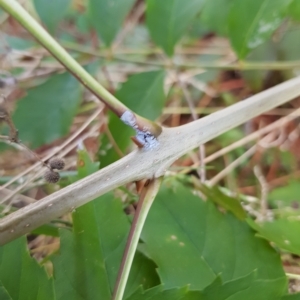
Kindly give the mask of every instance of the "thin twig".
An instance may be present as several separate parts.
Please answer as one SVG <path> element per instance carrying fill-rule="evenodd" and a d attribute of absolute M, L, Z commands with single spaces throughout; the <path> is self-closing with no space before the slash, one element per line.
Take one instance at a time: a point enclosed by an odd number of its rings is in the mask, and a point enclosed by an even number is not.
<path fill-rule="evenodd" d="M 261 206 L 260 215 L 258 219 L 258 221 L 265 221 L 267 216 L 268 211 L 268 207 L 267 198 L 269 189 L 268 184 L 261 170 L 260 166 L 256 165 L 253 170 L 255 175 L 257 178 L 259 182 L 261 187 L 261 191 L 260 206 Z"/>
<path fill-rule="evenodd" d="M 209 185 L 213 186 L 214 185 L 216 184 L 222 179 L 229 173 L 237 167 L 247 159 L 252 156 L 255 152 L 257 148 L 257 146 L 256 145 L 247 150 L 247 151 L 234 161 L 225 168 L 209 181 Z"/>
<path fill-rule="evenodd" d="M 300 67 L 300 60 L 288 61 L 276 61 L 272 62 L 268 61 L 259 61 L 261 62 L 254 61 L 232 62 L 232 60 L 217 60 L 213 62 L 205 63 L 194 62 L 186 63 L 174 63 L 174 68 L 199 69 L 235 70 L 286 70 L 295 69 Z M 121 62 L 145 65 L 155 66 L 161 68 L 167 68 L 171 66 L 163 61 L 150 61 L 133 59 L 127 58 L 123 56 L 117 56 L 120 54 L 138 54 L 145 55 L 158 54 L 162 54 L 161 50 L 157 49 L 145 50 L 140 51 L 129 49 L 123 51 L 115 54 L 112 58 L 113 60 L 117 60 Z M 68 42 L 63 42 L 65 48 L 78 52 L 94 56 L 103 58 L 107 59 L 107 53 L 103 52 L 99 54 L 99 51 L 94 51 L 88 48 L 84 47 Z M 179 54 L 182 52 L 178 52 L 175 54 Z M 200 50 L 197 54 L 201 53 Z M 209 52 L 211 50 L 205 50 Z"/>
<path fill-rule="evenodd" d="M 3 199 L 1 199 L 0 204 L 2 204 L 8 201 L 17 194 L 19 193 L 32 182 L 36 179 L 40 177 L 44 171 L 45 170 L 41 169 L 36 172 L 36 173 L 20 186 L 18 187 Z M 75 148 L 77 147 L 78 143 L 78 141 L 77 140 L 67 146 L 60 154 L 61 157 L 63 157 Z M 92 135 L 96 132 L 98 131 L 98 127 L 96 127 L 86 134 L 80 138 L 80 141 Z M 12 202 L 8 203 L 11 204 L 11 203 Z M 0 190 L 1 192 L 1 188 Z"/>
<path fill-rule="evenodd" d="M 121 149 L 120 149 L 111 132 L 108 126 L 106 125 L 104 130 L 110 143 L 111 143 L 114 149 L 119 156 L 119 157 L 123 157 L 124 155 L 124 154 Z"/>
<path fill-rule="evenodd" d="M 104 107 L 100 105 L 100 106 L 75 132 L 62 144 L 58 147 L 51 151 L 48 155 L 43 158 L 42 157 L 42 161 L 46 161 L 55 155 L 63 149 L 75 139 L 79 134 L 83 132 L 98 115 L 102 112 Z M 33 165 L 17 175 L 2 186 L 0 186 L 0 190 L 7 187 L 27 174 L 39 166 L 40 166 L 40 162 L 38 162 Z"/>
<path fill-rule="evenodd" d="M 231 145 L 227 146 L 205 158 L 205 162 L 206 164 L 222 156 L 227 153 L 236 149 L 256 139 L 257 139 L 275 129 L 283 127 L 285 125 L 296 118 L 300 116 L 300 108 L 296 110 L 295 110 L 290 114 L 276 121 L 271 124 L 252 133 L 238 141 L 231 144 Z M 193 164 L 193 165 L 188 168 L 193 168 L 198 166 L 200 164 Z M 188 172 L 188 170 L 184 170 L 179 173 L 183 174 Z"/>
<path fill-rule="evenodd" d="M 195 112 L 195 108 L 192 100 L 184 82 L 181 80 L 179 74 L 178 77 L 178 81 L 180 86 L 181 86 L 186 102 L 187 102 L 191 112 L 193 119 L 194 120 L 200 119 L 197 113 Z M 199 154 L 200 164 L 199 162 L 200 167 L 198 171 L 198 174 L 202 183 L 204 183 L 206 179 L 206 174 L 205 161 L 205 147 L 203 144 L 199 146 Z"/>

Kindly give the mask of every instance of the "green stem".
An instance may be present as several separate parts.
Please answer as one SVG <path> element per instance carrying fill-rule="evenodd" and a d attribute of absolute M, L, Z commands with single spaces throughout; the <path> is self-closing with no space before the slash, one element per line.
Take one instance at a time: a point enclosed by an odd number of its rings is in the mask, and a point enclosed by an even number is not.
<path fill-rule="evenodd" d="M 131 110 L 122 103 L 110 93 L 86 71 L 68 53 L 28 12 L 15 0 L 0 0 L 0 5 L 6 12 L 12 16 L 26 29 L 31 33 L 42 46 L 50 52 L 53 56 L 89 90 L 106 104 L 117 116 L 121 117 L 125 111 L 129 111 Z M 150 132 L 156 136 L 160 134 L 162 128 L 156 124 L 135 114 L 136 118 L 136 123 L 139 129 L 148 128 Z"/>
<path fill-rule="evenodd" d="M 160 185 L 162 181 L 162 177 L 152 180 L 146 188 L 144 188 L 139 200 L 137 209 L 135 213 L 132 225 L 130 231 L 126 246 L 118 276 L 113 295 L 113 300 L 122 300 L 129 275 L 131 267 L 138 243 L 145 221 L 151 206 L 158 192 Z"/>

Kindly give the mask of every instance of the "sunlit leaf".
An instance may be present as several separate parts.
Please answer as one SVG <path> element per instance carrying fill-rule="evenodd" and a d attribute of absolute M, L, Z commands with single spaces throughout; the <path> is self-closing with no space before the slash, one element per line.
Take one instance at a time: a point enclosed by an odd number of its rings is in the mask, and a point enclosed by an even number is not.
<path fill-rule="evenodd" d="M 172 56 L 174 52 L 174 48 L 176 44 L 181 38 L 194 17 L 200 12 L 204 2 L 203 0 L 191 0 L 187 1 L 177 0 L 165 0 L 161 1 L 153 0 L 147 0 L 147 24 L 153 39 L 157 45 L 161 46 L 167 55 Z"/>

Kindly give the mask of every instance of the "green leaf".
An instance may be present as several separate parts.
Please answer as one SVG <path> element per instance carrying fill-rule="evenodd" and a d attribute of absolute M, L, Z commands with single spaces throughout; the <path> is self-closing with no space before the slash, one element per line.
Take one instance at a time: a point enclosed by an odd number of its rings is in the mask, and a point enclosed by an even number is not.
<path fill-rule="evenodd" d="M 163 286 L 159 286 L 148 290 L 144 292 L 140 290 L 134 293 L 133 295 L 126 299 L 127 300 L 179 300 L 187 300 L 189 299 L 184 296 L 187 294 L 187 287 L 176 289 L 163 290 Z"/>
<path fill-rule="evenodd" d="M 285 206 L 291 206 L 295 203 L 296 203 L 300 204 L 300 183 L 297 181 L 290 181 L 286 186 L 276 188 L 270 192 L 268 196 L 270 203 L 279 207 Z"/>
<path fill-rule="evenodd" d="M 291 0 L 262 0 L 258 1 L 248 0 L 233 0 L 230 13 L 229 14 L 229 36 L 234 49 L 240 59 L 244 59 L 250 51 L 270 38 L 271 34 L 278 28 L 282 21 L 289 4 L 291 3 Z"/>
<path fill-rule="evenodd" d="M 165 97 L 163 87 L 165 71 L 152 71 L 150 72 L 140 73 L 130 77 L 127 82 L 123 84 L 121 88 L 116 95 L 121 102 L 137 113 L 149 119 L 154 120 L 160 116 L 165 102 Z M 109 129 L 120 150 L 124 152 L 131 142 L 130 137 L 136 134 L 133 129 L 121 122 L 119 118 L 112 113 L 109 113 Z M 110 147 L 110 143 L 108 138 L 104 136 L 102 143 L 104 145 L 101 150 L 104 156 L 100 158 L 102 168 L 117 160 L 119 157 L 115 149 Z M 122 134 L 120 134 L 120 128 L 122 128 Z"/>
<path fill-rule="evenodd" d="M 130 271 L 130 275 L 127 284 L 125 293 L 125 297 L 132 294 L 136 291 L 138 286 L 143 286 L 143 289 L 149 289 L 160 284 L 160 280 L 156 271 L 156 266 L 153 261 L 146 257 L 140 252 L 136 252 L 132 266 Z"/>
<path fill-rule="evenodd" d="M 275 61 L 277 60 L 276 51 L 276 45 L 271 41 L 267 41 L 253 50 L 247 57 L 247 60 L 256 62 Z M 247 83 L 251 88 L 254 91 L 258 92 L 263 88 L 267 74 L 271 73 L 270 72 L 269 70 L 248 70 L 246 71 L 242 71 L 243 76 Z"/>
<path fill-rule="evenodd" d="M 31 40 L 29 40 L 13 36 L 6 35 L 5 40 L 9 46 L 10 47 L 14 49 L 20 50 L 24 50 L 38 45 L 37 44 L 35 41 Z"/>
<path fill-rule="evenodd" d="M 283 296 L 281 299 L 282 300 L 300 300 L 300 293 L 298 293 L 296 294 Z"/>
<path fill-rule="evenodd" d="M 41 226 L 32 231 L 31 233 L 37 235 L 42 235 L 40 234 L 51 236 L 57 237 L 59 236 L 59 232 L 58 227 L 52 224 L 45 224 Z"/>
<path fill-rule="evenodd" d="M 299 0 L 293 0 L 289 8 L 288 13 L 294 20 L 299 21 L 300 21 L 300 4 Z"/>
<path fill-rule="evenodd" d="M 54 267 L 55 283 L 57 299 L 70 299 L 75 300 L 80 299 L 84 300 L 95 299 L 110 300 L 115 283 L 130 226 L 129 222 L 123 211 L 121 199 L 115 199 L 112 193 L 108 193 L 76 209 L 72 214 L 73 222 L 73 232 L 66 230 L 61 230 L 61 242 L 60 255 L 53 259 Z M 129 276 L 127 295 L 136 290 L 139 286 L 143 284 L 147 287 L 152 287 L 152 285 L 158 281 L 156 275 L 156 279 L 145 277 L 154 275 L 155 268 L 153 263 L 149 264 L 149 260 L 140 254 L 135 259 L 133 263 L 133 273 Z M 83 178 L 92 173 L 98 170 L 98 163 L 93 163 L 90 159 L 87 152 L 83 150 L 78 152 L 78 170 L 79 178 Z"/>
<path fill-rule="evenodd" d="M 157 265 L 161 280 L 167 289 L 189 284 L 191 289 L 203 289 L 212 283 L 219 273 L 223 282 L 235 280 L 257 270 L 256 282 L 263 282 L 265 288 L 272 294 L 277 295 L 285 290 L 286 280 L 281 264 L 279 255 L 274 250 L 265 240 L 256 238 L 254 233 L 247 223 L 237 220 L 232 214 L 221 214 L 210 201 L 205 202 L 191 193 L 192 192 L 175 181 L 171 187 L 164 186 L 160 191 L 150 211 L 141 237 L 145 243 L 145 252 Z M 248 291 L 258 290 L 254 284 Z"/>
<path fill-rule="evenodd" d="M 31 257 L 26 247 L 26 237 L 22 237 L 1 247 L 0 248 L 0 280 L 3 286 L 12 299 L 17 300 L 29 300 L 33 299 L 40 300 L 44 300 L 48 299 L 51 300 L 55 299 L 52 280 L 48 278 L 44 268 L 39 266 L 37 262 Z M 1 288 L 0 294 L 5 291 Z M 1 297 L 0 299 L 6 299 Z"/>
<path fill-rule="evenodd" d="M 0 280 L 0 299 L 3 300 L 13 300 L 10 296 L 7 291 L 2 284 Z"/>
<path fill-rule="evenodd" d="M 135 1 L 136 0 L 117 0 L 119 1 L 111 0 L 88 0 L 88 15 L 92 23 L 98 34 L 103 40 L 106 45 L 110 46 L 116 35 L 122 26 L 125 18 L 129 12 Z"/>
<path fill-rule="evenodd" d="M 196 300 L 228 300 L 226 299 L 235 300 L 253 300 L 253 295 L 255 295 L 255 300 L 276 299 L 282 295 L 282 289 L 270 289 L 267 285 L 271 283 L 275 286 L 278 282 L 280 285 L 281 278 L 272 281 L 262 280 L 257 280 L 255 271 L 248 275 L 234 280 L 223 283 L 220 277 L 217 277 L 215 281 L 210 285 L 200 292 L 190 292 L 190 294 L 194 295 Z"/>
<path fill-rule="evenodd" d="M 73 76 L 68 73 L 64 73 L 64 74 L 52 76 L 48 81 L 43 84 L 28 91 L 27 96 L 19 101 L 13 116 L 13 119 L 18 130 L 22 141 L 30 144 L 30 147 L 35 148 L 47 143 L 49 143 L 67 134 L 77 110 L 80 100 L 80 87 L 78 82 Z"/>
<path fill-rule="evenodd" d="M 298 60 L 299 58 L 299 51 L 296 49 L 300 47 L 300 31 L 298 23 L 294 24 L 293 23 L 288 27 L 287 26 L 286 31 L 285 33 L 279 42 L 277 46 L 277 50 L 279 58 L 286 61 L 291 60 Z"/>
<path fill-rule="evenodd" d="M 174 48 L 176 44 L 181 38 L 192 21 L 200 11 L 205 0 L 191 0 L 187 1 L 177 0 L 165 0 L 161 1 L 153 0 L 147 0 L 147 9 L 146 13 L 147 19 L 147 24 L 151 35 L 156 44 L 163 48 L 168 56 L 172 56 L 174 53 Z"/>
<path fill-rule="evenodd" d="M 208 26 L 209 29 L 220 35 L 227 35 L 228 33 L 228 23 L 227 21 L 230 9 L 230 5 L 233 0 L 216 0 L 212 1 L 210 0 L 206 0 L 202 11 L 200 17 L 204 24 Z"/>
<path fill-rule="evenodd" d="M 71 3 L 71 0 L 33 0 L 34 5 L 37 12 L 39 16 L 43 23 L 44 23 L 51 33 L 54 33 L 58 26 L 60 21 L 62 21 L 62 20 L 67 13 Z"/>
<path fill-rule="evenodd" d="M 221 192 L 217 186 L 211 187 L 210 188 L 204 185 L 202 185 L 198 187 L 201 192 L 205 195 L 212 201 L 221 206 L 227 210 L 232 212 L 235 216 L 241 220 L 245 219 L 247 215 L 242 206 L 239 200 L 237 199 L 224 194 L 225 193 Z"/>
<path fill-rule="evenodd" d="M 285 249 L 295 254 L 300 254 L 300 241 L 299 237 L 300 227 L 300 223 L 297 217 L 294 219 L 282 219 L 271 221 L 272 222 L 257 223 L 249 219 L 249 224 L 256 230 L 258 231 L 260 235 L 268 240 L 273 242 L 279 246 L 280 248 Z"/>

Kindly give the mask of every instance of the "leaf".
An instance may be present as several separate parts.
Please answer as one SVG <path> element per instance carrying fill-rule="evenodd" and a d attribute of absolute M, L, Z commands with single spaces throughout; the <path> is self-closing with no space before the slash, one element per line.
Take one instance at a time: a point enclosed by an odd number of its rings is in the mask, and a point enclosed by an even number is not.
<path fill-rule="evenodd" d="M 192 21 L 200 11 L 205 0 L 191 0 L 187 1 L 177 0 L 166 0 L 162 1 L 152 0 L 147 0 L 147 8 L 146 15 L 148 28 L 153 39 L 156 44 L 163 48 L 168 56 L 172 56 L 174 53 L 174 48 L 176 44 L 181 38 Z"/>
<path fill-rule="evenodd" d="M 280 248 L 285 249 L 295 254 L 300 254 L 300 239 L 299 241 L 300 223 L 297 217 L 294 219 L 282 219 L 271 221 L 272 222 L 257 223 L 249 219 L 249 224 L 257 231 L 258 231 L 260 235 L 268 240 L 273 242 L 279 246 Z"/>
<path fill-rule="evenodd" d="M 299 53 L 296 49 L 300 47 L 300 31 L 298 27 L 298 24 L 291 24 L 286 28 L 286 32 L 280 40 L 277 46 L 278 57 L 279 56 L 281 60 L 289 61 L 290 60 L 298 60 L 299 58 Z M 291 78 L 294 76 L 292 75 L 289 77 Z M 293 71 L 290 72 L 293 74 Z"/>
<path fill-rule="evenodd" d="M 300 300 L 300 293 L 298 293 L 296 294 L 283 296 L 281 299 L 282 300 Z"/>
<path fill-rule="evenodd" d="M 129 230 L 130 225 L 126 216 L 123 212 L 122 203 L 119 199 L 115 199 L 112 193 L 108 193 L 78 208 L 72 213 L 73 223 L 73 233 L 66 230 L 61 230 L 61 244 L 60 255 L 53 259 L 54 266 L 55 282 L 57 299 L 67 299 L 78 300 L 76 299 L 93 300 L 97 299 L 106 300 L 110 300 L 112 292 L 116 279 Z M 142 283 L 147 287 L 151 287 L 156 280 L 152 278 L 144 277 L 154 273 L 154 264 L 149 265 L 149 260 L 142 255 L 138 255 L 133 262 L 133 274 L 129 278 L 129 290 L 126 294 L 136 290 Z M 83 150 L 78 152 L 78 170 L 79 178 L 83 178 L 88 175 L 98 170 L 98 163 L 93 163 L 90 159 L 86 151 Z M 139 264 L 141 269 L 137 270 Z"/>
<path fill-rule="evenodd" d="M 299 0 L 293 0 L 290 5 L 288 12 L 289 14 L 294 20 L 299 21 L 300 21 L 300 4 Z"/>
<path fill-rule="evenodd" d="M 137 113 L 149 119 L 154 120 L 160 116 L 165 102 L 165 97 L 163 87 L 165 71 L 152 71 L 150 72 L 141 73 L 131 76 L 122 86 L 116 95 L 121 102 Z M 131 142 L 130 137 L 136 134 L 129 126 L 124 125 L 116 115 L 109 113 L 109 129 L 120 150 L 124 152 Z M 104 146 L 102 147 L 103 157 L 100 158 L 102 168 L 117 160 L 119 156 L 113 147 L 106 150 L 109 146 L 110 142 L 108 138 L 104 137 L 102 142 Z M 120 134 L 120 128 L 122 128 L 122 134 Z"/>
<path fill-rule="evenodd" d="M 34 41 L 21 38 L 13 36 L 7 35 L 5 38 L 6 43 L 12 48 L 15 49 L 20 50 L 24 50 L 30 48 L 38 46 L 36 45 L 38 44 Z M 7 52 L 7 49 L 6 50 Z"/>
<path fill-rule="evenodd" d="M 7 291 L 3 286 L 1 282 L 0 283 L 0 299 L 3 300 L 13 300 L 10 296 Z"/>
<path fill-rule="evenodd" d="M 64 74 L 52 76 L 48 81 L 43 84 L 29 90 L 27 96 L 19 101 L 13 117 L 16 126 L 19 131 L 20 139 L 24 142 L 28 142 L 33 149 L 44 144 L 49 143 L 67 134 L 77 110 L 80 100 L 80 87 L 78 82 L 73 76 L 68 73 L 64 73 Z"/>
<path fill-rule="evenodd" d="M 140 291 L 138 291 L 128 298 L 126 300 L 178 300 L 187 300 L 189 299 L 184 297 L 187 293 L 187 287 L 176 289 L 163 290 L 163 286 L 159 286 L 148 290 L 144 292 Z"/>
<path fill-rule="evenodd" d="M 92 23 L 98 34 L 103 40 L 106 45 L 110 46 L 119 30 L 121 28 L 125 18 L 129 12 L 135 1 L 136 0 L 88 0 L 88 15 Z"/>
<path fill-rule="evenodd" d="M 238 220 L 233 215 L 220 213 L 210 201 L 204 202 L 198 197 L 193 195 L 191 191 L 175 181 L 170 187 L 164 186 L 160 191 L 148 215 L 141 239 L 145 242 L 145 253 L 157 263 L 159 276 L 166 289 L 189 284 L 192 290 L 201 290 L 208 286 L 214 281 L 218 273 L 223 282 L 235 280 L 256 271 L 257 272 L 256 281 L 264 283 L 264 288 L 274 295 L 282 294 L 286 286 L 286 279 L 281 264 L 279 256 L 267 242 L 254 236 L 254 233 L 246 223 Z M 255 290 L 260 295 L 259 289 L 254 285 L 249 288 L 249 292 Z"/>
<path fill-rule="evenodd" d="M 228 33 L 228 23 L 227 21 L 230 9 L 231 3 L 234 0 L 216 0 L 212 1 L 210 0 L 206 0 L 202 11 L 200 17 L 204 24 L 207 25 L 210 30 L 220 35 L 227 35 Z"/>
<path fill-rule="evenodd" d="M 1 247 L 0 248 L 0 281 L 4 287 L 0 291 L 1 296 L 1 291 L 5 294 L 5 289 L 12 299 L 17 300 L 29 300 L 33 299 L 40 300 L 47 300 L 45 299 L 54 300 L 53 280 L 49 279 L 43 267 L 40 267 L 36 261 L 30 256 L 28 251 L 26 248 L 26 237 L 22 237 Z M 6 299 L 1 297 L 0 299 Z"/>
<path fill-rule="evenodd" d="M 243 277 L 224 283 L 222 281 L 219 277 L 209 286 L 200 292 L 191 292 L 189 293 L 195 296 L 198 295 L 195 299 L 206 300 L 228 300 L 226 299 L 235 300 L 253 300 L 253 295 L 255 295 L 255 300 L 276 299 L 282 295 L 282 290 L 271 289 L 267 286 L 272 282 L 273 285 L 280 284 L 281 279 L 274 280 L 270 281 L 264 280 L 256 280 L 256 272 L 253 272 Z"/>
<path fill-rule="evenodd" d="M 237 199 L 224 194 L 225 193 L 221 192 L 217 186 L 213 187 L 210 187 L 210 188 L 205 185 L 200 185 L 202 186 L 198 186 L 198 188 L 202 193 L 208 197 L 208 199 L 212 201 L 221 206 L 227 210 L 232 212 L 235 216 L 241 220 L 245 219 L 247 215 L 242 206 L 239 200 Z"/>
<path fill-rule="evenodd" d="M 202 291 L 188 291 L 186 287 L 175 289 L 163 290 L 163 286 L 159 286 L 148 290 L 144 292 L 139 290 L 126 300 L 152 300 L 156 299 L 158 300 L 164 299 L 196 300 L 241 300 L 239 299 L 248 300 L 253 300 L 253 295 L 255 295 L 255 299 L 259 300 L 274 299 L 281 299 L 281 292 L 275 293 L 264 286 L 269 283 L 268 281 L 262 280 L 257 281 L 256 278 L 257 275 L 255 271 L 245 276 L 229 282 L 223 283 L 220 277 L 218 277 L 207 287 Z M 274 285 L 281 279 L 272 281 Z"/>
<path fill-rule="evenodd" d="M 63 19 L 67 12 L 70 6 L 71 2 L 71 0 L 33 0 L 34 5 L 37 12 L 43 23 L 44 23 L 51 33 L 54 33 L 57 28 L 59 24 Z"/>
<path fill-rule="evenodd" d="M 285 186 L 276 188 L 269 193 L 268 197 L 271 204 L 281 207 L 282 206 L 291 206 L 296 203 L 300 204 L 300 183 L 297 181 L 291 181 Z"/>
<path fill-rule="evenodd" d="M 276 45 L 271 41 L 267 41 L 253 50 L 247 57 L 247 60 L 252 61 L 259 62 L 272 61 L 276 61 L 277 58 L 276 53 Z M 265 80 L 270 72 L 269 70 L 248 70 L 246 71 L 242 71 L 243 77 L 246 81 L 253 91 L 259 92 L 263 88 L 265 81 Z"/>
<path fill-rule="evenodd" d="M 58 227 L 50 223 L 51 224 L 45 224 L 32 231 L 31 233 L 36 235 L 40 235 L 42 234 L 51 236 L 58 237 L 59 235 Z"/>
<path fill-rule="evenodd" d="M 130 275 L 126 286 L 125 297 L 132 294 L 136 291 L 138 286 L 143 286 L 143 289 L 149 289 L 160 284 L 160 281 L 156 271 L 156 266 L 153 261 L 146 257 L 140 252 L 136 252 L 133 264 L 130 271 Z"/>
<path fill-rule="evenodd" d="M 271 34 L 279 27 L 284 17 L 289 4 L 291 3 L 291 0 L 262 0 L 258 1 L 248 0 L 233 0 L 229 16 L 229 36 L 234 49 L 240 59 L 244 59 L 250 51 L 270 38 Z"/>

